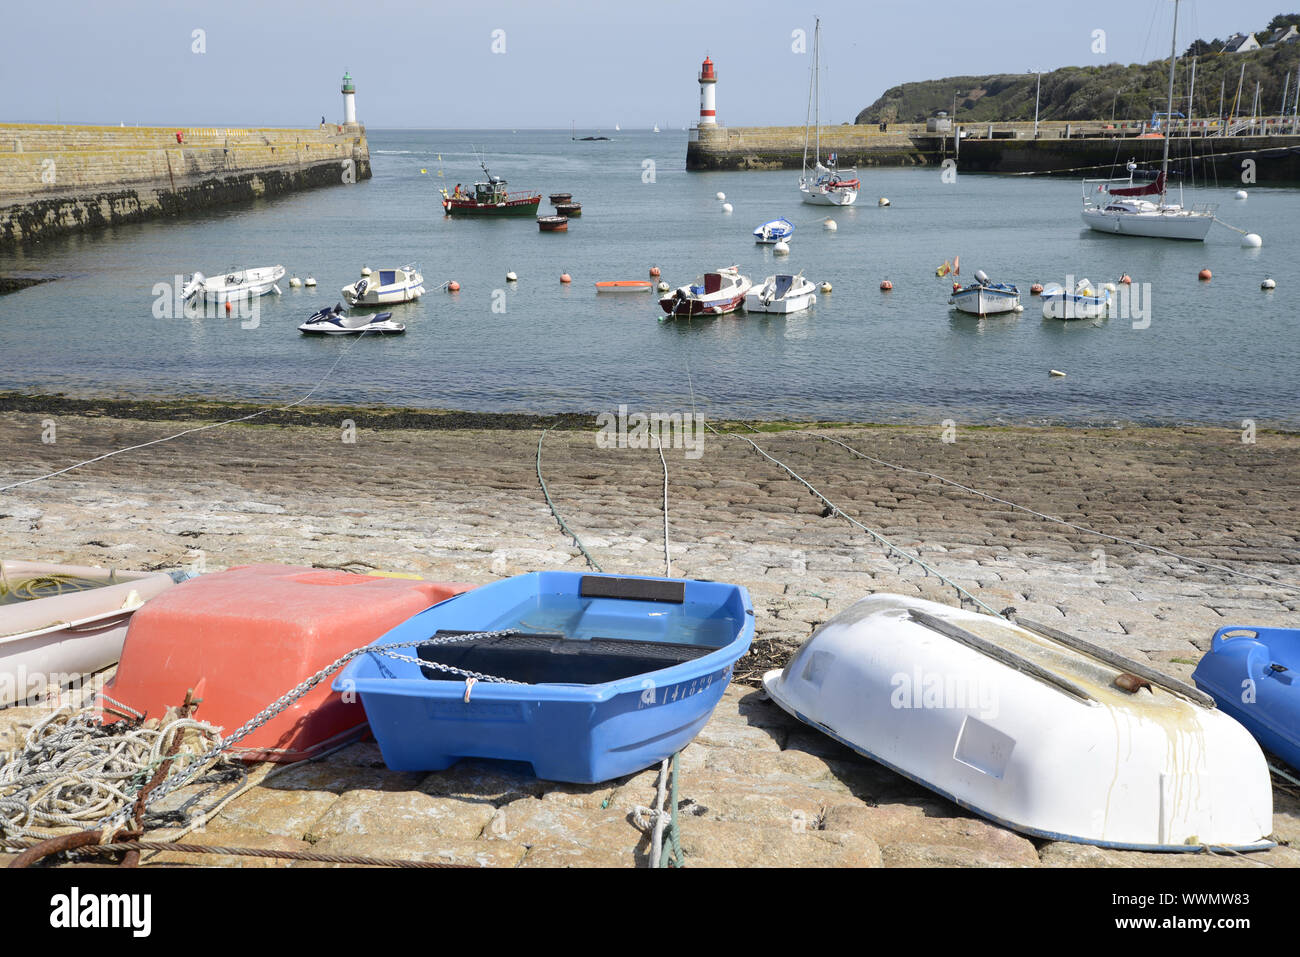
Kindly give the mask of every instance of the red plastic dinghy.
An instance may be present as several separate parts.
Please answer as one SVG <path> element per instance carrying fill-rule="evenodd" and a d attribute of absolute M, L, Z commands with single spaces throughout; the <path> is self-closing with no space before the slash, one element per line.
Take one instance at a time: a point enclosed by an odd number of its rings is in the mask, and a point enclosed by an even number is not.
<path fill-rule="evenodd" d="M 117 673 L 105 690 L 108 696 L 152 717 L 161 717 L 168 707 L 181 704 L 190 688 L 201 701 L 194 717 L 219 726 L 228 735 L 286 692 L 349 651 L 365 645 L 422 610 L 474 587 L 466 584 L 387 578 L 299 566 L 251 565 L 198 577 L 172 588 L 134 613 Z M 344 701 L 327 678 L 287 709 L 243 739 L 232 753 L 245 760 L 298 761 L 361 735 L 368 727 L 360 700 Z"/>

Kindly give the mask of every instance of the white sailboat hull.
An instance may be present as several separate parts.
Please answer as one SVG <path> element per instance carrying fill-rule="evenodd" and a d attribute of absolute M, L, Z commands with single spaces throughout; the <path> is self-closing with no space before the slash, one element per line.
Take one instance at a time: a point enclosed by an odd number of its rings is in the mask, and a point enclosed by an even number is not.
<path fill-rule="evenodd" d="M 1198 703 L 1195 688 L 1188 694 L 1157 683 L 1130 693 L 1114 685 L 1125 669 L 1003 620 L 915 598 L 879 593 L 856 603 L 827 622 L 804 644 L 784 670 L 765 674 L 764 689 L 784 710 L 856 750 L 978 814 L 1034 837 L 1144 850 L 1189 851 L 1208 845 L 1242 848 L 1264 847 L 1272 827 L 1272 787 L 1263 754 L 1245 729 L 1227 715 Z M 983 640 L 985 649 L 937 629 L 934 623 Z"/>
<path fill-rule="evenodd" d="M 1100 207 L 1085 208 L 1082 212 L 1083 222 L 1090 228 L 1097 231 L 1117 235 L 1203 241 L 1214 221 L 1213 213 L 1187 210 L 1177 206 L 1165 206 L 1155 209 L 1142 211 L 1110 210 Z"/>
<path fill-rule="evenodd" d="M 855 204 L 858 197 L 858 189 L 826 189 L 801 183 L 799 187 L 802 201 L 806 204 L 828 206 L 850 206 Z"/>

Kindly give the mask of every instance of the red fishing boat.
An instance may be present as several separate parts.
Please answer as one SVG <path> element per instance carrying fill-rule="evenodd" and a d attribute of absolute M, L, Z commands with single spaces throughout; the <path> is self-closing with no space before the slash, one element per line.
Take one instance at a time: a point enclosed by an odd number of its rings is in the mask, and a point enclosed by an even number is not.
<path fill-rule="evenodd" d="M 465 190 L 458 184 L 452 194 L 442 187 L 442 204 L 447 215 L 504 216 L 535 216 L 541 200 L 541 194 L 530 191 L 508 192 L 506 180 L 491 173 L 481 159 L 480 164 L 484 171 L 487 180 L 473 184 L 472 190 Z"/>
<path fill-rule="evenodd" d="M 680 287 L 671 294 L 660 299 L 659 303 L 664 312 L 672 316 L 721 315 L 732 313 L 742 305 L 753 282 L 747 277 L 739 274 L 738 267 L 733 266 L 704 274 L 693 283 Z"/>

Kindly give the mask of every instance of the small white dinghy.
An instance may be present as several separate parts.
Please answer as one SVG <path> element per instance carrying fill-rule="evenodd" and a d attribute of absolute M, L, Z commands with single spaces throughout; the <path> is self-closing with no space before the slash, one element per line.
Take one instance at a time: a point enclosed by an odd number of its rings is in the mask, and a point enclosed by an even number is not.
<path fill-rule="evenodd" d="M 386 312 L 373 315 L 349 315 L 339 303 L 333 309 L 325 308 L 315 313 L 298 328 L 301 333 L 321 335 L 402 334 L 407 330 L 404 324 L 392 320 L 392 313 Z"/>
<path fill-rule="evenodd" d="M 186 301 L 200 296 L 209 301 L 223 302 L 263 295 L 273 291 L 278 294 L 280 290 L 276 284 L 285 274 L 284 266 L 277 265 L 229 272 L 222 275 L 209 277 L 197 271 L 188 279 L 183 289 L 183 297 Z"/>
<path fill-rule="evenodd" d="M 1057 283 L 1051 283 L 1040 293 L 1043 317 L 1065 320 L 1106 318 L 1110 315 L 1111 297 L 1109 289 L 1096 287 L 1085 277 L 1076 283 L 1072 293 Z"/>
<path fill-rule="evenodd" d="M 1194 851 L 1210 846 L 1250 849 L 1268 846 L 1272 825 L 1272 786 L 1263 753 L 1241 725 L 1215 708 L 1208 695 L 1145 666 L 1046 626 L 1001 619 L 915 598 L 879 593 L 853 604 L 817 629 L 783 670 L 765 674 L 764 689 L 783 709 L 848 746 L 989 820 L 1035 837 L 1141 850 Z"/>
<path fill-rule="evenodd" d="M 350 306 L 374 306 L 398 304 L 417 300 L 425 291 L 422 276 L 412 264 L 401 268 L 374 270 L 357 281 L 341 289 L 344 298 Z"/>
<path fill-rule="evenodd" d="M 124 572 L 101 568 L 0 559 L 0 708 L 45 692 L 50 687 L 66 687 L 118 661 L 132 613 L 145 602 L 173 584 L 173 578 L 166 573 Z"/>
<path fill-rule="evenodd" d="M 762 284 L 751 289 L 746 295 L 744 304 L 747 312 L 790 313 L 801 311 L 808 308 L 816 299 L 816 286 L 801 274 L 795 275 L 781 275 L 769 276 Z"/>

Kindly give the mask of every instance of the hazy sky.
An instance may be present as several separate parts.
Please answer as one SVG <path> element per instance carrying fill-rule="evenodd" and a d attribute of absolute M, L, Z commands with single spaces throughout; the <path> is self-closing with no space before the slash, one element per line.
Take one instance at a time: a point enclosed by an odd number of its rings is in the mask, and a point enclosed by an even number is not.
<path fill-rule="evenodd" d="M 727 125 L 801 125 L 805 114 L 814 15 L 823 16 L 823 122 L 845 122 L 892 85 L 948 75 L 1019 72 L 1070 65 L 1143 62 L 1168 55 L 1172 0 L 954 0 L 812 3 L 796 0 L 638 0 L 600 3 L 575 0 L 380 0 L 308 3 L 238 0 L 219 3 L 178 0 L 46 0 L 6 3 L 0 75 L 6 95 L 0 121 L 297 127 L 341 118 L 340 80 L 345 68 L 355 77 L 359 120 L 372 127 L 526 128 L 611 127 L 686 127 L 698 117 L 697 71 L 706 52 L 718 65 L 718 119 Z M 1179 51 L 1194 39 L 1261 29 L 1282 8 L 1277 0 L 1182 0 L 1179 23 Z M 798 28 L 807 32 L 807 54 L 794 52 Z M 1093 53 L 1097 30 L 1104 31 L 1105 53 Z"/>

